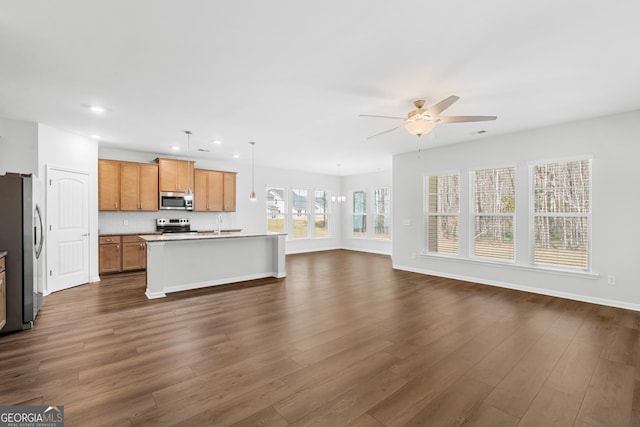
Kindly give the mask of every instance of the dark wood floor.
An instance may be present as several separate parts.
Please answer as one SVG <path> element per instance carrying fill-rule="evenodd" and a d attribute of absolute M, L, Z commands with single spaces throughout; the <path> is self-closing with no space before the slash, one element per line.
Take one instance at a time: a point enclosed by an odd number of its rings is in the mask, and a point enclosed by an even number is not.
<path fill-rule="evenodd" d="M 115 277 L 48 296 L 33 330 L 0 337 L 0 405 L 64 405 L 67 426 L 168 425 L 354 426 L 449 425 L 482 426 L 640 426 L 640 313 L 393 270 L 388 257 L 347 251 L 328 252 L 287 256 L 288 277 L 172 294 L 163 299 L 149 301 L 144 295 L 144 274 Z"/>

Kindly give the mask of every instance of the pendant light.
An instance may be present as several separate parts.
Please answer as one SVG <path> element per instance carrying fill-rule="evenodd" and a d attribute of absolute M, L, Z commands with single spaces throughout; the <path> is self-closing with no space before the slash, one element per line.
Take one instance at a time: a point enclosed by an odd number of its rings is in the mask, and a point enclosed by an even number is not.
<path fill-rule="evenodd" d="M 251 192 L 249 196 L 249 200 L 254 203 L 257 199 L 255 191 L 255 162 L 254 158 L 255 146 L 255 142 L 252 141 L 248 143 L 250 143 L 252 147 L 252 188 Z"/>
<path fill-rule="evenodd" d="M 194 197 L 193 192 L 190 186 L 191 185 L 191 181 L 190 164 L 190 160 L 188 160 L 187 172 L 188 178 L 187 188 L 185 192 L 184 199 L 187 200 L 193 200 Z M 184 131 L 187 136 L 187 158 L 189 158 L 190 154 L 190 135 L 193 133 L 187 129 L 186 131 Z"/>

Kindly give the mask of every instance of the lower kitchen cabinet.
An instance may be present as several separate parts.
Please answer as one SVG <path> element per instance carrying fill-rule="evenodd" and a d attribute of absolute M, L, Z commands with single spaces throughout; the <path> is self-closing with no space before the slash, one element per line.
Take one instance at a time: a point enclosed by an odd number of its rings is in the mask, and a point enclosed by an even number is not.
<path fill-rule="evenodd" d="M 127 271 L 142 270 L 146 268 L 146 242 L 142 239 L 135 235 L 111 236 L 100 236 L 99 241 L 99 274 L 116 273 Z"/>
<path fill-rule="evenodd" d="M 99 274 L 108 273 L 121 272 L 121 236 L 101 236 L 99 239 Z"/>
<path fill-rule="evenodd" d="M 145 269 L 146 267 L 146 241 L 145 241 L 137 236 L 122 236 L 122 271 L 127 271 Z"/>

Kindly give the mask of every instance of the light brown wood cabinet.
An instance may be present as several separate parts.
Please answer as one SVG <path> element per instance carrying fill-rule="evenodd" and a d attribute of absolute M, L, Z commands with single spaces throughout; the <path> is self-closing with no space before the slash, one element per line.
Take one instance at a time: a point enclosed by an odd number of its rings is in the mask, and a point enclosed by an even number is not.
<path fill-rule="evenodd" d="M 5 256 L 0 257 L 0 330 L 5 326 L 6 322 L 6 284 L 5 261 Z"/>
<path fill-rule="evenodd" d="M 223 179 L 223 211 L 236 211 L 236 172 L 224 172 Z"/>
<path fill-rule="evenodd" d="M 108 273 L 121 272 L 121 236 L 99 236 L 99 274 Z"/>
<path fill-rule="evenodd" d="M 120 164 L 120 210 L 125 211 L 158 211 L 158 166 L 153 164 L 122 162 Z"/>
<path fill-rule="evenodd" d="M 146 268 L 146 242 L 138 236 L 132 235 L 117 235 L 113 236 L 99 236 L 99 274 L 116 273 L 125 271 L 142 270 Z"/>
<path fill-rule="evenodd" d="M 158 166 L 154 164 L 127 162 L 99 159 L 98 163 L 99 199 L 99 211 L 158 211 Z"/>
<path fill-rule="evenodd" d="M 223 211 L 223 172 L 210 170 L 195 169 L 194 200 L 194 211 Z"/>
<path fill-rule="evenodd" d="M 120 162 L 111 160 L 99 159 L 98 161 L 99 203 L 99 211 L 115 211 L 119 210 L 120 206 Z"/>
<path fill-rule="evenodd" d="M 146 268 L 146 241 L 145 241 L 137 236 L 122 236 L 122 271 L 138 270 Z"/>
<path fill-rule="evenodd" d="M 219 212 L 236 210 L 236 172 L 229 172 L 199 169 L 195 169 L 194 190 L 194 211 L 212 211 Z"/>
<path fill-rule="evenodd" d="M 161 158 L 157 158 L 156 161 L 159 167 L 159 191 L 164 192 L 185 192 L 189 186 L 193 192 L 194 183 L 194 162 L 190 161 Z"/>

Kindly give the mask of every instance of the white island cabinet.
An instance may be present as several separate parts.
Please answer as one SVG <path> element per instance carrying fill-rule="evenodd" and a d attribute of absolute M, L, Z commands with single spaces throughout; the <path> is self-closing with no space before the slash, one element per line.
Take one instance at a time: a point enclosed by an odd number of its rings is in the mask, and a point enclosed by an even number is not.
<path fill-rule="evenodd" d="M 158 235 L 140 235 L 147 243 L 147 283 L 146 296 L 151 299 L 165 297 L 167 293 L 269 277 L 281 278 L 286 276 L 285 265 L 285 233 L 254 233 L 238 232 L 226 233 L 181 233 Z"/>

